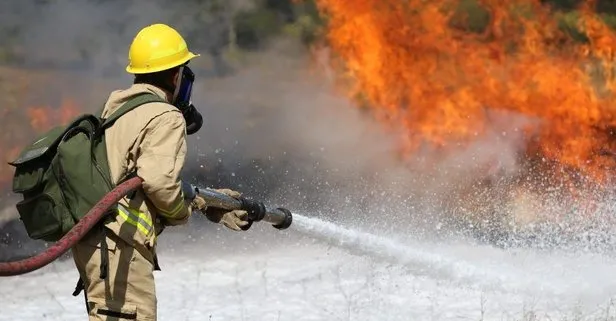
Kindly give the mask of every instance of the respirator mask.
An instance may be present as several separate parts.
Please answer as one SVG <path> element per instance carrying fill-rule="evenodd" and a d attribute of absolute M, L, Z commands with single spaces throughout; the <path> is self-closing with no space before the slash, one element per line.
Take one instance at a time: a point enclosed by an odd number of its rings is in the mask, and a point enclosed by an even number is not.
<path fill-rule="evenodd" d="M 182 113 L 187 125 L 187 135 L 191 135 L 197 132 L 201 127 L 203 123 L 202 115 L 198 112 L 192 103 L 191 100 L 192 89 L 195 77 L 194 73 L 192 71 L 188 66 L 185 65 L 180 68 L 177 85 L 173 96 L 174 98 L 172 104 L 178 108 Z"/>

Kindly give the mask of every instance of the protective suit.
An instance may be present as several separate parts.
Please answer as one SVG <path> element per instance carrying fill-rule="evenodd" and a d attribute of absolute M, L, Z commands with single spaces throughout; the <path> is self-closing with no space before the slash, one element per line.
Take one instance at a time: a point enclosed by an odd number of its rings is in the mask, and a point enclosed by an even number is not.
<path fill-rule="evenodd" d="M 189 51 L 183 38 L 169 26 L 157 24 L 142 29 L 134 39 L 129 52 L 129 64 L 126 71 L 135 74 L 151 74 L 179 67 L 179 75 L 174 87 L 166 90 L 148 83 L 136 83 L 126 89 L 112 91 L 103 109 L 103 117 L 107 117 L 135 95 L 146 92 L 154 94 L 164 99 L 170 103 L 155 102 L 142 105 L 120 117 L 106 133 L 106 146 L 112 179 L 116 183 L 128 173 L 134 173 L 143 180 L 142 188 L 122 199 L 104 223 L 93 230 L 72 249 L 74 260 L 79 272 L 86 299 L 90 320 L 157 320 L 157 303 L 153 271 L 158 268 L 156 256 L 156 238 L 166 226 L 185 224 L 195 208 L 205 214 L 207 205 L 193 197 L 187 198 L 183 190 L 183 184 L 179 175 L 184 165 L 187 149 L 186 142 L 188 115 L 192 105 L 175 103 L 180 94 L 183 66 L 191 59 L 198 56 Z M 230 222 L 230 215 L 237 220 L 246 213 L 234 211 L 221 214 L 213 221 Z"/>

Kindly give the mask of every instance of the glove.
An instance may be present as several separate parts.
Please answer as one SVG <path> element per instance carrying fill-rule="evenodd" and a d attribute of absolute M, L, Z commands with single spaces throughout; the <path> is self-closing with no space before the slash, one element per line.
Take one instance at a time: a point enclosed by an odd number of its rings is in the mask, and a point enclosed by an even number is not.
<path fill-rule="evenodd" d="M 213 207 L 208 207 L 205 200 L 197 194 L 191 204 L 193 208 L 203 213 L 209 221 L 222 224 L 226 227 L 235 231 L 247 230 L 251 226 L 252 222 L 246 220 L 248 213 L 244 210 L 230 210 Z M 242 195 L 239 192 L 228 189 L 212 189 L 215 191 L 237 199 Z"/>
<path fill-rule="evenodd" d="M 251 222 L 246 220 L 248 213 L 244 210 L 235 210 L 229 211 L 229 210 L 211 207 L 207 207 L 205 215 L 207 219 L 215 223 L 221 223 L 226 227 L 235 231 L 239 231 L 246 230 L 251 226 Z"/>
<path fill-rule="evenodd" d="M 207 208 L 207 205 L 205 199 L 199 195 L 197 193 L 192 200 L 190 204 L 192 210 L 196 210 L 202 212 L 205 216 L 205 212 Z"/>

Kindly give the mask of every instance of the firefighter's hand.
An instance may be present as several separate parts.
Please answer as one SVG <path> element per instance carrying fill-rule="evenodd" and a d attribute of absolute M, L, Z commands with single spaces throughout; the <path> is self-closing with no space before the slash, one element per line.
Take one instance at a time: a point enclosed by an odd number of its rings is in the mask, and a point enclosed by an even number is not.
<path fill-rule="evenodd" d="M 190 205 L 192 210 L 194 210 L 202 212 L 204 214 L 207 207 L 206 200 L 205 202 L 204 198 L 197 194 L 198 195 L 195 195 Z"/>
<path fill-rule="evenodd" d="M 252 222 L 246 220 L 248 213 L 243 210 L 228 210 L 209 206 L 201 196 L 197 195 L 193 201 L 193 208 L 202 212 L 211 222 L 224 224 L 223 225 L 228 228 L 237 231 L 248 230 L 250 227 Z M 241 193 L 230 189 L 212 189 L 215 191 L 237 199 L 241 196 Z"/>
<path fill-rule="evenodd" d="M 241 197 L 241 193 L 240 192 L 229 189 L 223 188 L 225 189 L 211 189 L 214 191 L 224 194 L 233 198 L 238 199 Z"/>
<path fill-rule="evenodd" d="M 215 223 L 221 223 L 226 227 L 235 231 L 239 231 L 246 230 L 250 227 L 251 223 L 250 221 L 246 220 L 248 213 L 244 210 L 229 210 L 212 207 L 208 207 L 205 211 L 205 215 L 207 219 Z"/>

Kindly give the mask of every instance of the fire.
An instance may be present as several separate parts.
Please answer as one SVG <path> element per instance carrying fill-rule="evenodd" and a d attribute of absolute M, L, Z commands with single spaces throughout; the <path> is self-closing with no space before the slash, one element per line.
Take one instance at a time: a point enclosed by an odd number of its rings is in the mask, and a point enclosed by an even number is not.
<path fill-rule="evenodd" d="M 76 103 L 70 99 L 65 99 L 57 110 L 49 106 L 35 107 L 30 107 L 26 110 L 30 120 L 30 127 L 38 132 L 43 132 L 52 128 L 52 127 L 67 123 L 79 114 L 79 110 Z"/>
<path fill-rule="evenodd" d="M 593 12 L 591 3 L 586 3 L 580 10 L 579 26 L 589 39 L 587 43 L 576 42 L 572 37 L 560 29 L 557 20 L 558 14 L 537 0 L 482 0 L 480 5 L 489 12 L 490 22 L 483 32 L 470 32 L 462 29 L 454 14 L 459 1 L 435 0 L 317 0 L 318 8 L 328 17 L 327 41 L 339 59 L 335 67 L 340 71 L 339 83 L 379 120 L 395 129 L 402 128 L 405 134 L 403 150 L 405 155 L 413 155 L 426 143 L 445 152 L 494 132 L 495 126 L 489 112 L 498 111 L 521 115 L 530 120 L 518 130 L 526 133 L 526 148 L 523 157 L 528 161 L 545 159 L 549 163 L 573 170 L 600 182 L 608 178 L 609 170 L 616 167 L 616 158 L 603 156 L 602 151 L 616 148 L 613 132 L 616 125 L 614 101 L 613 62 L 616 45 L 616 36 Z"/>
<path fill-rule="evenodd" d="M 0 135 L 0 158 L 6 162 L 13 160 L 18 156 L 22 148 L 38 135 L 58 125 L 66 124 L 80 113 L 78 105 L 73 99 L 64 99 L 59 107 L 45 106 L 38 106 L 28 107 L 24 109 L 3 109 L 0 113 L 4 135 Z M 7 165 L 0 166 L 0 186 L 3 187 L 10 183 L 13 173 L 13 169 Z"/>

